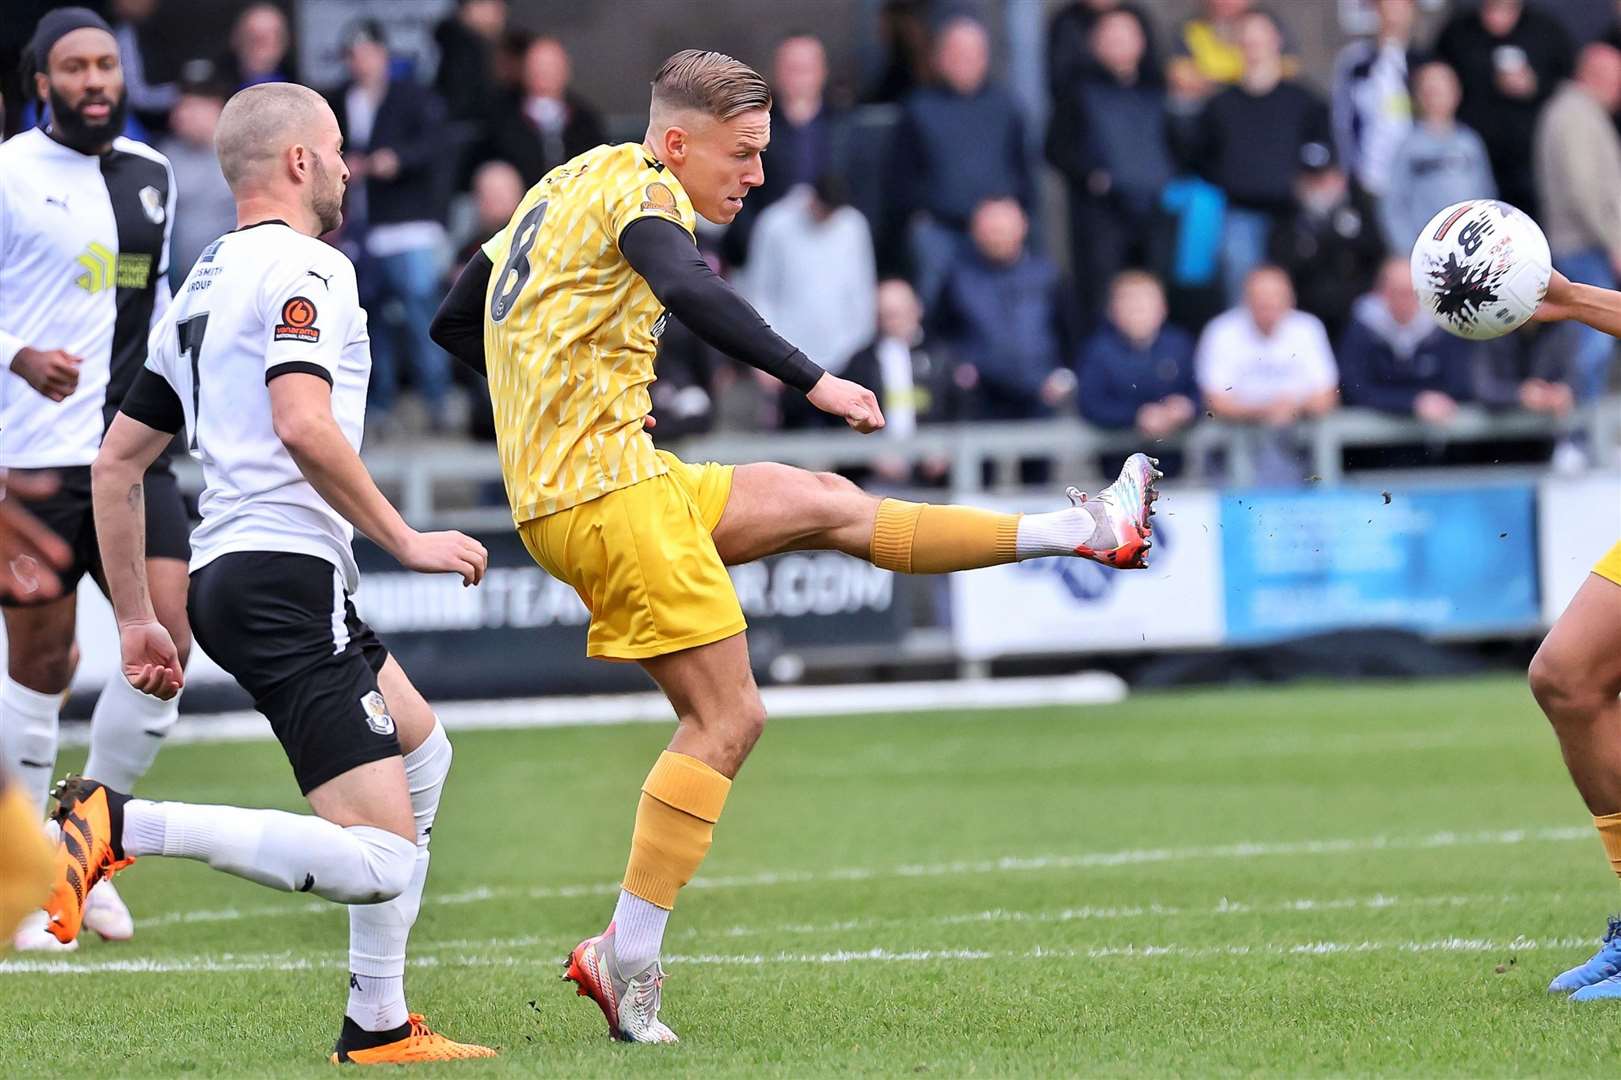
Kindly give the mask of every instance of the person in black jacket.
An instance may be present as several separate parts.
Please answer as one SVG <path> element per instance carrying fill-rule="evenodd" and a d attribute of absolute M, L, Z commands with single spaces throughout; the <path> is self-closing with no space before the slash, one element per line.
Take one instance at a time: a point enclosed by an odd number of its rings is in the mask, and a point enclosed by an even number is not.
<path fill-rule="evenodd" d="M 471 152 L 486 139 L 491 118 L 496 115 L 499 95 L 495 77 L 496 51 L 507 26 L 507 0 L 459 0 L 455 13 L 441 21 L 433 31 L 440 58 L 432 87 L 445 103 L 464 160 L 457 171 L 457 185 L 460 189 L 472 178 Z"/>
<path fill-rule="evenodd" d="M 1372 199 L 1358 187 L 1351 186 L 1348 176 L 1333 159 L 1329 146 L 1310 142 L 1302 149 L 1294 212 L 1273 231 L 1269 246 L 1270 260 L 1284 268 L 1297 286 L 1298 307 L 1322 320 L 1331 340 L 1336 340 L 1347 325 L 1353 302 L 1373 285 L 1386 253 Z"/>
<path fill-rule="evenodd" d="M 1243 293 L 1248 272 L 1264 262 L 1271 230 L 1293 207 L 1295 181 L 1303 147 L 1310 143 L 1331 144 L 1332 134 L 1327 103 L 1302 83 L 1284 78 L 1283 33 L 1272 16 L 1259 10 L 1246 14 L 1239 26 L 1239 44 L 1246 62 L 1240 82 L 1216 94 L 1199 114 L 1183 127 L 1184 150 L 1203 176 L 1225 192 L 1228 205 L 1223 237 L 1222 264 L 1223 281 L 1229 301 L 1236 304 Z"/>
<path fill-rule="evenodd" d="M 1457 119 L 1480 135 L 1485 142 L 1502 199 L 1531 212 L 1536 213 L 1532 145 L 1537 118 L 1544 104 L 1573 69 L 1574 47 L 1560 22 L 1549 14 L 1526 7 L 1522 0 L 1482 0 L 1477 10 L 1458 12 L 1441 32 L 1434 51 L 1457 71 L 1464 95 Z"/>
<path fill-rule="evenodd" d="M 345 138 L 345 159 L 351 174 L 349 192 L 351 217 L 363 224 L 362 296 L 370 306 L 398 300 L 403 320 L 398 337 L 435 430 L 444 425 L 450 361 L 429 337 L 429 327 L 440 296 L 440 253 L 445 237 L 443 225 L 443 146 L 444 106 L 434 93 L 407 79 L 391 79 L 389 52 L 380 22 L 364 19 L 346 34 L 346 57 L 352 79 L 333 95 L 331 104 Z M 397 388 L 398 356 L 393 328 L 378 320 L 371 330 L 373 369 L 370 412 L 380 420 L 393 408 Z"/>
<path fill-rule="evenodd" d="M 1046 157 L 1064 176 L 1068 184 L 1071 257 L 1079 309 L 1090 319 L 1101 312 L 1110 282 L 1123 267 L 1148 265 L 1164 220 L 1158 200 L 1174 169 L 1169 142 L 1169 112 L 1164 87 L 1147 77 L 1146 41 L 1138 16 L 1123 7 L 1095 17 L 1090 40 L 1091 65 L 1079 68 L 1068 86 L 1056 87 L 1054 110 L 1046 141 Z"/>
<path fill-rule="evenodd" d="M 1099 61 L 1091 39 L 1100 19 L 1116 11 L 1125 12 L 1136 21 L 1145 41 L 1145 46 L 1140 75 L 1147 82 L 1163 83 L 1152 21 L 1142 5 L 1132 0 L 1071 0 L 1054 14 L 1049 23 L 1047 39 L 1047 72 L 1050 90 L 1056 104 L 1076 81 L 1090 74 Z"/>
<path fill-rule="evenodd" d="M 571 73 L 570 57 L 561 42 L 553 37 L 541 36 L 530 42 L 524 54 L 519 94 L 499 109 L 480 160 L 501 159 L 516 165 L 527 187 L 539 181 L 548 171 L 606 140 L 605 126 L 597 109 L 569 89 Z"/>

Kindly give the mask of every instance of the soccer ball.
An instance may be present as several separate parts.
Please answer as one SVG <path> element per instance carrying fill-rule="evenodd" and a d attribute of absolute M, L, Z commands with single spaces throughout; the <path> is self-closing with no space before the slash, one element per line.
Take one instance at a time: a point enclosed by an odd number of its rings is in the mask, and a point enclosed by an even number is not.
<path fill-rule="evenodd" d="M 1415 291 L 1431 315 L 1446 331 L 1471 340 L 1490 340 L 1504 335 L 1527 323 L 1545 295 L 1552 271 L 1550 248 L 1541 228 L 1525 213 L 1504 202 L 1484 199 L 1455 203 L 1436 214 L 1416 240 L 1410 262 Z"/>

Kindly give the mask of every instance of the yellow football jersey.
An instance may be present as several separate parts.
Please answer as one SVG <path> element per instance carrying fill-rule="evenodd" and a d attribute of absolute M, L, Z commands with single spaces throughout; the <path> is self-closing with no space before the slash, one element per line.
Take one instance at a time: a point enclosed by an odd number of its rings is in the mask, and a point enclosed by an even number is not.
<path fill-rule="evenodd" d="M 528 192 L 506 228 L 483 246 L 494 267 L 487 295 L 484 340 L 489 384 L 503 476 L 517 524 L 562 510 L 667 471 L 644 428 L 663 311 L 648 284 L 622 257 L 617 240 L 625 227 L 638 218 L 654 216 L 672 220 L 693 234 L 697 214 L 678 180 L 639 143 L 593 148 L 551 171 Z"/>

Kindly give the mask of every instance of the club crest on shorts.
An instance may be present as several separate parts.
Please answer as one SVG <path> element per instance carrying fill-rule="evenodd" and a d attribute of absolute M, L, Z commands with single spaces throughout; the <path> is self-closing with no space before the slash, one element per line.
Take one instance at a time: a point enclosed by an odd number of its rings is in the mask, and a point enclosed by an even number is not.
<path fill-rule="evenodd" d="M 388 714 L 383 696 L 379 691 L 373 690 L 361 697 L 360 702 L 367 725 L 378 736 L 386 736 L 395 734 L 395 724 L 393 718 Z"/>
<path fill-rule="evenodd" d="M 166 214 L 163 196 L 154 186 L 145 186 L 139 191 L 138 196 L 144 213 L 151 222 L 156 225 L 163 224 Z"/>

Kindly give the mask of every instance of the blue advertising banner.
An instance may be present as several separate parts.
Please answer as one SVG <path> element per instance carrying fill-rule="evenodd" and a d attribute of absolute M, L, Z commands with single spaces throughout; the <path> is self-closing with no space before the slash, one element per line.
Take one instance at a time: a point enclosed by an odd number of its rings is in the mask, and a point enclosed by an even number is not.
<path fill-rule="evenodd" d="M 1221 521 L 1227 639 L 1233 643 L 1250 643 L 1343 628 L 1390 627 L 1429 633 L 1462 634 L 1518 630 L 1537 626 L 1540 617 L 1535 522 L 1535 490 L 1529 486 L 1387 492 L 1358 489 L 1227 494 L 1222 500 Z"/>

